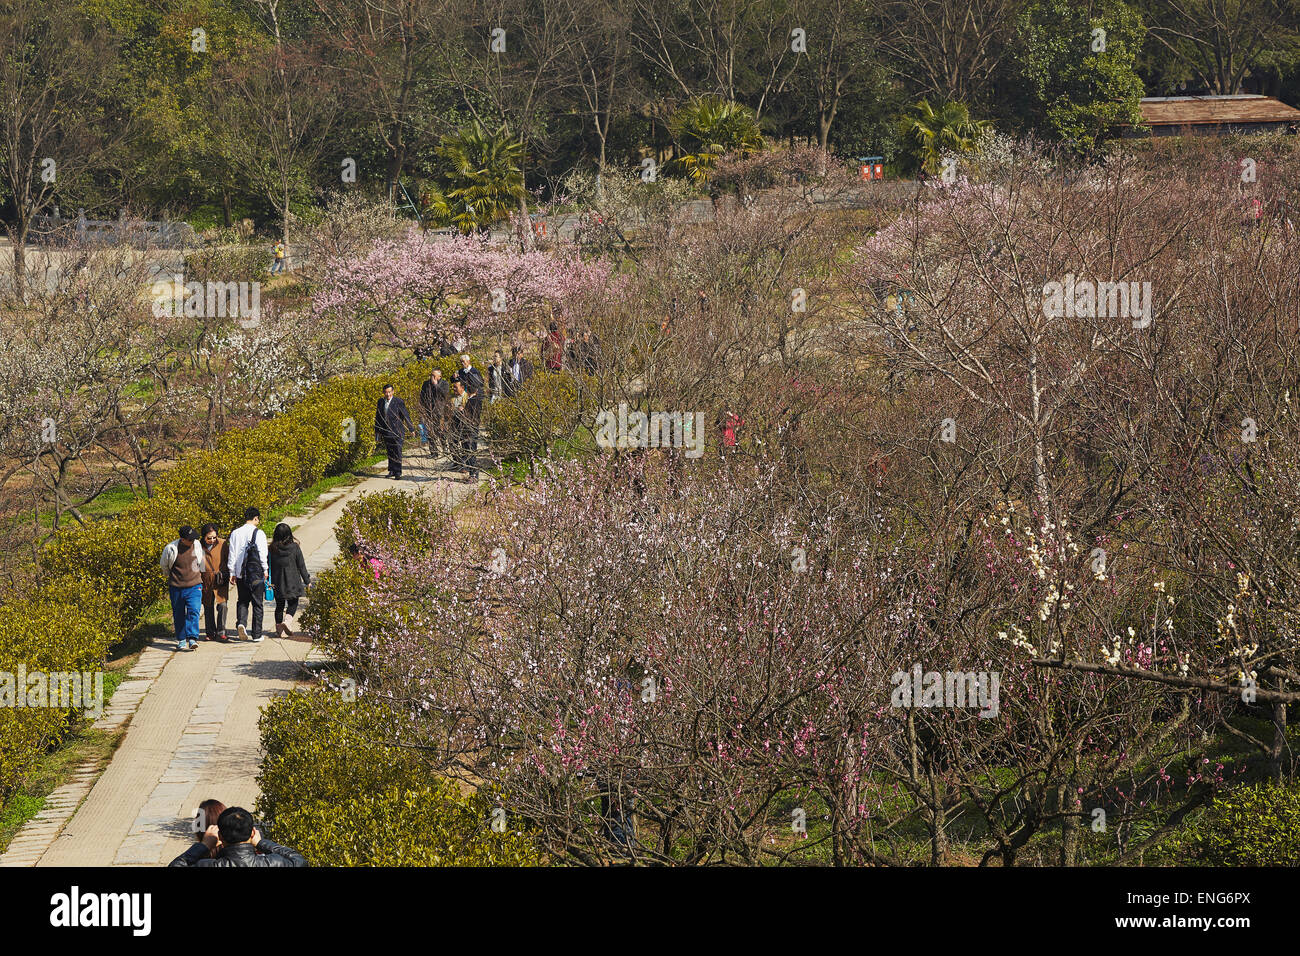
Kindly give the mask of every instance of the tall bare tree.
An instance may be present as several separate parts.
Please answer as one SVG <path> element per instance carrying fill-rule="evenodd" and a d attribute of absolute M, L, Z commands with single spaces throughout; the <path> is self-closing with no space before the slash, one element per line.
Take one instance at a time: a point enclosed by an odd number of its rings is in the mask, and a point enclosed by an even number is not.
<path fill-rule="evenodd" d="M 83 183 L 102 158 L 94 108 L 101 88 L 97 80 L 109 59 L 108 42 L 71 0 L 15 0 L 0 7 L 0 160 L 3 164 L 3 190 L 13 207 L 13 218 L 3 225 L 12 243 L 15 292 L 24 296 L 27 282 L 26 246 L 34 218 L 50 207 L 58 194 Z"/>
<path fill-rule="evenodd" d="M 985 103 L 991 94 L 990 81 L 1006 51 L 1017 15 L 1024 5 L 1024 0 L 892 0 L 885 7 L 886 30 L 881 39 L 900 65 L 900 72 L 920 84 L 924 91 L 937 97 L 978 105 Z"/>
<path fill-rule="evenodd" d="M 309 172 L 328 146 L 328 135 L 340 118 L 339 87 L 314 51 L 306 45 L 283 36 L 278 0 L 260 0 L 270 41 L 250 46 L 221 67 L 212 105 L 220 123 L 241 141 L 230 152 L 230 161 L 254 189 L 263 193 L 282 218 L 282 240 L 288 243 L 294 196 L 307 188 Z"/>
<path fill-rule="evenodd" d="M 1300 24 L 1300 9 L 1293 0 L 1154 0 L 1151 4 L 1152 21 L 1148 25 L 1153 37 L 1177 56 L 1214 93 L 1229 95 L 1239 93 L 1243 81 L 1253 67 L 1260 65 L 1263 55 L 1295 45 Z"/>

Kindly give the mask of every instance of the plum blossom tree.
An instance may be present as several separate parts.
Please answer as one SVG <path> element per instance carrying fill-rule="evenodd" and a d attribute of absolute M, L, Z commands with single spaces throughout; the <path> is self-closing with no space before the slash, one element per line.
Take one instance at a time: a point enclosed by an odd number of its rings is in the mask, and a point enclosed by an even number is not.
<path fill-rule="evenodd" d="M 611 281 L 610 267 L 597 260 L 583 261 L 572 250 L 517 252 L 468 238 L 447 242 L 431 241 L 413 229 L 404 239 L 377 241 L 365 255 L 335 258 L 323 267 L 319 290 L 313 298 L 313 313 L 318 316 L 340 316 L 347 321 L 363 323 L 392 344 L 410 348 L 434 348 L 459 334 L 472 335 L 515 333 L 529 324 L 555 316 L 564 318 L 566 306 L 609 285 Z"/>
<path fill-rule="evenodd" d="M 442 770 L 490 782 L 514 812 L 538 827 L 553 848 L 584 864 L 623 859 L 664 863 L 753 863 L 792 851 L 794 801 L 826 799 L 837 862 L 876 858 L 864 836 L 887 801 L 872 782 L 872 767 L 886 738 L 876 716 L 888 699 L 891 653 L 873 640 L 903 600 L 904 575 L 893 551 L 895 531 L 881 524 L 869 538 L 845 501 L 837 507 L 806 501 L 766 465 L 741 466 L 724 483 L 702 465 L 677 474 L 661 461 L 641 457 L 567 466 L 494 503 L 497 519 L 468 549 L 449 542 L 433 556 L 379 546 L 386 573 L 367 585 L 367 601 L 385 609 L 382 626 L 364 629 L 343 652 L 364 692 L 379 694 L 428 719 L 427 737 L 417 744 L 442 755 Z"/>

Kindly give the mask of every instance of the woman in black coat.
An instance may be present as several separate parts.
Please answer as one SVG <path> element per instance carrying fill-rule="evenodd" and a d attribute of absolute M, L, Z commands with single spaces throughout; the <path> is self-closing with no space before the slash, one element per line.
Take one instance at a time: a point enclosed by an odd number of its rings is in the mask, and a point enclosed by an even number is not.
<path fill-rule="evenodd" d="M 275 609 L 276 635 L 293 638 L 294 634 L 285 622 L 286 610 L 290 617 L 296 614 L 300 598 L 304 596 L 311 580 L 301 548 L 292 535 L 290 527 L 281 522 L 275 529 L 272 542 L 268 548 L 268 557 L 270 580 L 274 589 L 276 605 Z"/>

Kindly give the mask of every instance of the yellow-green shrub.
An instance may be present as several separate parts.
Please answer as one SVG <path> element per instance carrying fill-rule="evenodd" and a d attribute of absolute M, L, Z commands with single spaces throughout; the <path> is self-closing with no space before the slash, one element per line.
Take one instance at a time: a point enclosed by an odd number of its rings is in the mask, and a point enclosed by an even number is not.
<path fill-rule="evenodd" d="M 401 722 L 380 702 L 362 696 L 351 702 L 338 693 L 322 689 L 295 690 L 267 705 L 258 723 L 264 755 L 258 778 L 260 793 L 258 813 L 276 832 L 280 815 L 318 801 L 337 802 L 377 791 L 422 773 L 422 764 L 416 751 L 384 744 L 383 739 L 398 728 Z"/>
<path fill-rule="evenodd" d="M 543 860 L 536 844 L 525 834 L 509 827 L 499 834 L 491 829 L 494 802 L 479 794 L 464 796 L 450 782 L 431 780 L 423 785 L 393 786 L 381 792 L 339 802 L 319 802 L 281 815 L 276 822 L 276 838 L 302 853 L 312 864 L 343 866 L 538 866 Z"/>
<path fill-rule="evenodd" d="M 366 583 L 374 581 L 373 573 L 359 566 L 355 561 L 342 559 L 313 577 L 310 601 L 300 620 L 301 627 L 326 654 L 336 659 L 346 656 L 345 652 L 354 651 L 352 638 L 366 625 L 374 620 L 361 596 Z"/>
<path fill-rule="evenodd" d="M 362 698 L 349 702 L 335 692 L 318 690 L 293 692 L 267 706 L 259 723 L 265 755 L 259 777 L 258 814 L 278 841 L 295 848 L 316 865 L 527 865 L 541 862 L 533 842 L 514 832 L 494 833 L 490 826 L 493 802 L 484 796 L 463 796 L 452 783 L 433 777 L 416 751 L 385 742 L 400 738 L 404 721 L 379 702 Z"/>
<path fill-rule="evenodd" d="M 61 531 L 41 555 L 42 570 L 54 581 L 50 583 L 66 590 L 70 587 L 57 579 L 76 581 L 119 601 L 120 618 L 113 624 L 124 633 L 134 629 L 145 609 L 166 593 L 165 582 L 158 563 L 162 548 L 176 536 L 179 523 L 160 524 L 136 505 L 117 516 Z"/>
<path fill-rule="evenodd" d="M 323 437 L 323 455 L 326 473 L 339 473 L 355 467 L 371 455 L 375 448 L 373 430 L 375 408 L 379 397 L 377 387 L 368 380 L 355 376 L 344 376 L 316 386 L 290 412 L 291 417 L 315 428 Z"/>
<path fill-rule="evenodd" d="M 589 414 L 593 412 L 594 380 L 565 371 L 555 372 L 540 371 L 533 375 L 514 396 L 485 406 L 485 421 L 489 439 L 500 456 L 519 454 L 540 457 L 548 456 L 554 443 L 571 437 Z"/>
<path fill-rule="evenodd" d="M 1300 787 L 1271 784 L 1259 784 L 1240 789 L 1218 799 L 1206 814 L 1196 844 L 1197 855 L 1206 863 L 1216 866 L 1295 866 L 1300 856 Z"/>
<path fill-rule="evenodd" d="M 189 456 L 167 474 L 165 481 L 160 483 L 153 498 L 129 509 L 127 514 L 171 529 L 172 538 L 180 524 L 187 523 L 197 528 L 203 523 L 214 522 L 221 528 L 228 529 L 242 523 L 245 509 L 254 505 L 266 513 L 290 501 L 297 491 L 298 468 L 285 456 L 267 453 L 251 456 L 241 456 L 215 452 L 200 452 Z"/>
<path fill-rule="evenodd" d="M 0 671 L 16 675 L 20 664 L 28 673 L 69 671 L 84 672 L 100 670 L 107 649 L 118 636 L 117 624 L 119 613 L 114 597 L 87 583 L 60 577 L 29 597 L 0 606 Z M 0 706 L 0 805 L 16 791 L 32 764 L 52 747 L 57 745 L 76 724 L 77 712 L 67 709 Z"/>
<path fill-rule="evenodd" d="M 312 486 L 324 475 L 329 464 L 330 450 L 324 437 L 315 426 L 295 415 L 290 414 L 262 422 L 251 428 L 233 430 L 220 437 L 217 444 L 218 452 L 228 457 L 243 458 L 266 455 L 280 455 L 293 462 L 297 470 L 296 484 L 299 489 Z"/>
<path fill-rule="evenodd" d="M 119 635 L 111 624 L 118 615 L 117 596 L 100 589 L 90 582 L 61 577 L 49 581 L 32 596 L 0 606 L 0 670 L 12 670 L 12 665 L 22 661 L 29 669 L 64 670 L 94 668 L 101 664 L 108 647 Z"/>
<path fill-rule="evenodd" d="M 430 552 L 452 532 L 452 522 L 446 511 L 427 496 L 396 490 L 389 490 L 360 496 L 346 506 L 335 526 L 335 536 L 344 555 L 356 541 L 357 532 L 366 541 L 383 544 L 397 549 Z"/>

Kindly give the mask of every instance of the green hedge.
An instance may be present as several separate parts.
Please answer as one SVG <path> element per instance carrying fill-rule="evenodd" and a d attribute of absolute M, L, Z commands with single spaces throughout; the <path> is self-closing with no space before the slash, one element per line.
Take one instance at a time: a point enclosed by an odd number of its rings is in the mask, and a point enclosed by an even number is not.
<path fill-rule="evenodd" d="M 384 544 L 396 549 L 429 553 L 452 531 L 452 522 L 446 511 L 428 497 L 408 492 L 393 490 L 364 495 L 346 506 L 335 527 L 335 536 L 343 553 L 347 554 L 358 532 L 368 541 Z"/>
<path fill-rule="evenodd" d="M 1300 857 L 1300 787 L 1271 784 L 1259 784 L 1237 790 L 1217 800 L 1202 822 L 1196 844 L 1197 855 L 1206 863 L 1217 866 L 1295 866 Z"/>
<path fill-rule="evenodd" d="M 371 866 L 537 866 L 543 860 L 534 842 L 507 818 L 507 832 L 497 833 L 490 827 L 495 804 L 483 794 L 463 795 L 452 782 L 432 776 L 415 751 L 383 743 L 400 735 L 402 721 L 381 704 L 362 697 L 350 702 L 334 691 L 294 691 L 270 704 L 259 722 L 265 756 L 259 778 L 258 814 L 278 841 L 297 849 L 314 865 Z"/>
<path fill-rule="evenodd" d="M 117 597 L 115 618 L 104 623 L 116 631 L 119 638 L 137 626 L 145 609 L 165 594 L 165 585 L 158 564 L 161 549 L 176 533 L 176 528 L 140 518 L 131 520 L 103 520 L 74 530 L 62 531 L 41 555 L 42 570 L 53 580 L 46 583 L 40 593 L 56 594 L 61 587 L 56 581 L 66 579 L 87 584 L 98 592 Z"/>
<path fill-rule="evenodd" d="M 565 371 L 538 371 L 513 396 L 486 406 L 485 423 L 489 440 L 498 456 L 522 455 L 530 458 L 551 456 L 555 443 L 569 440 L 583 424 L 593 425 L 596 411 L 597 381 L 590 377 Z"/>
<path fill-rule="evenodd" d="M 361 670 L 366 668 L 367 662 L 359 661 L 353 656 L 357 651 L 353 638 L 365 627 L 374 623 L 374 615 L 363 599 L 363 589 L 368 581 L 373 582 L 373 575 L 353 561 L 341 558 L 331 566 L 313 577 L 310 600 L 299 622 L 302 630 L 311 635 L 313 642 L 332 660 L 346 659 Z"/>
<path fill-rule="evenodd" d="M 15 676 L 20 665 L 30 672 L 75 671 L 81 673 L 101 670 L 108 648 L 118 634 L 112 625 L 120 612 L 115 597 L 88 582 L 65 577 L 55 580 L 35 595 L 0 606 L 0 671 Z M 65 709 L 0 706 L 0 805 L 7 801 L 20 786 L 26 772 L 41 755 L 59 744 L 80 719 L 76 711 Z"/>
<path fill-rule="evenodd" d="M 324 437 L 316 426 L 297 415 L 289 415 L 282 418 L 265 421 L 251 428 L 234 430 L 225 434 L 218 440 L 217 449 L 223 456 L 237 459 L 260 458 L 265 456 L 284 457 L 292 462 L 296 488 L 308 488 L 321 479 L 332 464 Z"/>

